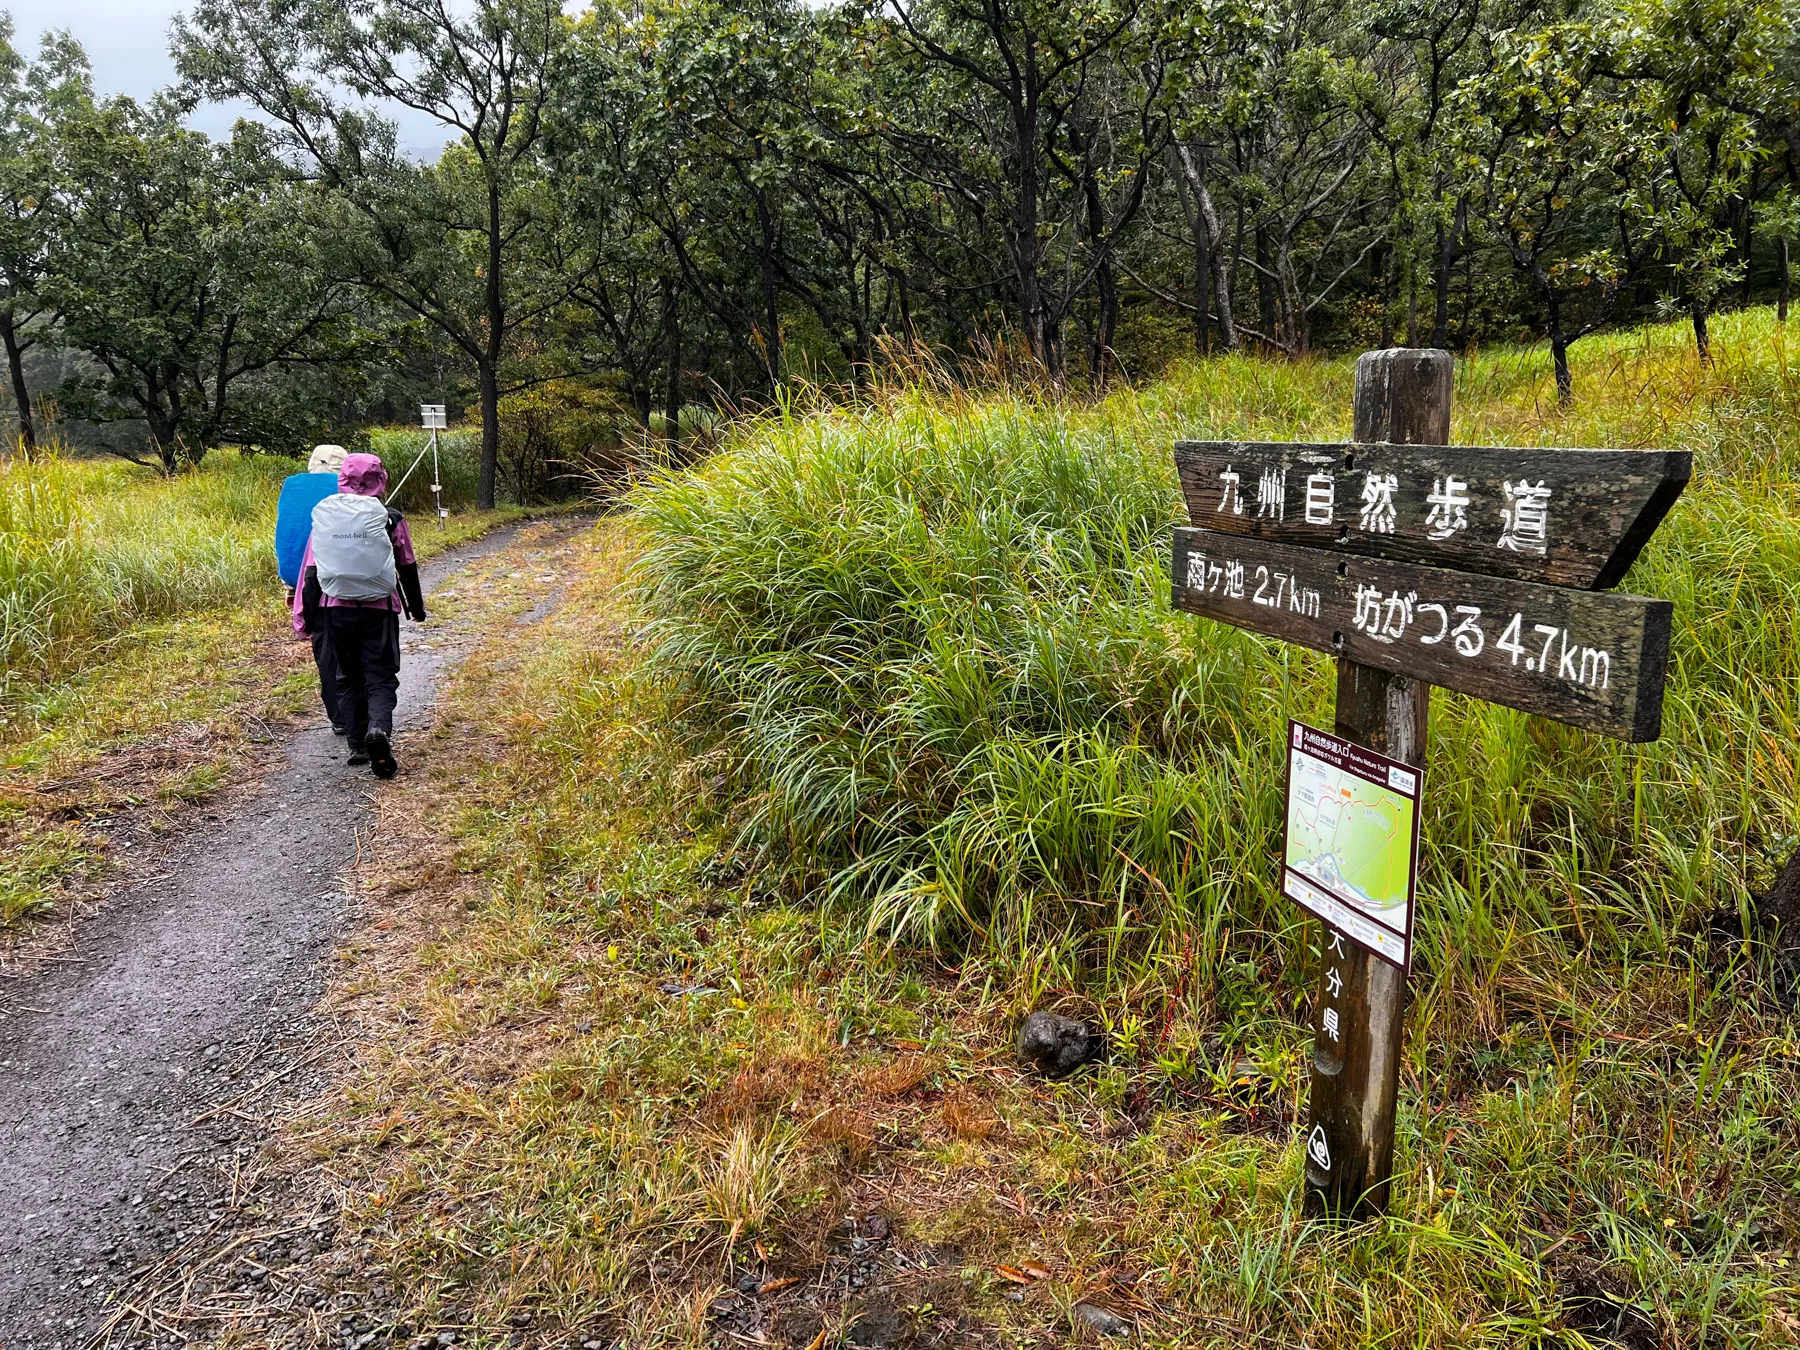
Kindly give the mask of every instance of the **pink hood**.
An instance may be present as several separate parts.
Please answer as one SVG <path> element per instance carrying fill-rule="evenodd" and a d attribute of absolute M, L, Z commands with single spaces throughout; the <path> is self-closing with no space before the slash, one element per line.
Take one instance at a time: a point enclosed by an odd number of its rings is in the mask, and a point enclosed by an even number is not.
<path fill-rule="evenodd" d="M 387 490 L 388 476 L 380 458 L 372 454 L 357 453 L 346 456 L 338 473 L 338 486 L 342 493 L 379 497 Z"/>

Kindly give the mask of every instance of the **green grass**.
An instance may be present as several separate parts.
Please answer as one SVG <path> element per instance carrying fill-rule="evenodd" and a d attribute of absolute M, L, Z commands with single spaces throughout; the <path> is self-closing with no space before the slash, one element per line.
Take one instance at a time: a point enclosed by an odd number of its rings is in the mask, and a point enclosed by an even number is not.
<path fill-rule="evenodd" d="M 211 609 L 273 583 L 272 535 L 275 492 L 292 463 L 263 457 L 219 455 L 202 470 L 168 478 L 119 461 L 76 460 L 59 457 L 8 461 L 0 470 L 0 650 L 9 689 L 16 682 L 71 670 L 91 661 L 101 645 L 138 624 Z"/>
<path fill-rule="evenodd" d="M 524 642 L 497 626 L 459 675 L 429 772 L 383 800 L 384 930 L 345 975 L 372 1038 L 339 1095 L 297 1133 L 411 1307 L 496 1345 L 520 1309 L 581 1337 L 694 1347 L 720 1340 L 705 1309 L 746 1268 L 799 1283 L 778 1297 L 775 1343 L 801 1346 L 884 1307 L 921 1337 L 953 1317 L 982 1345 L 1062 1344 L 1078 1295 L 1136 1312 L 1145 1343 L 1191 1346 L 1754 1346 L 1791 1344 L 1800 1325 L 1799 1035 L 1753 964 L 1710 965 L 1703 920 L 1766 878 L 1795 836 L 1800 435 L 1792 371 L 1767 313 L 1722 321 L 1715 370 L 1699 372 L 1679 327 L 1625 332 L 1577 348 L 1577 411 L 1559 416 L 1543 353 L 1492 351 L 1459 368 L 1458 441 L 1691 446 L 1697 480 L 1627 584 L 1676 602 L 1675 655 L 1663 741 L 1637 749 L 1458 697 L 1435 694 L 1420 912 L 1391 1217 L 1340 1231 L 1298 1215 L 1312 931 L 1274 892 L 1283 719 L 1330 715 L 1325 661 L 1168 610 L 1166 527 L 1180 516 L 1168 449 L 1176 435 L 1334 436 L 1347 427 L 1351 364 L 1219 361 L 1089 407 L 1028 395 L 897 392 L 880 407 L 790 415 L 738 430 L 717 460 L 647 489 L 560 613 Z M 1098 1018 L 1114 1038 L 1108 1063 L 1050 1088 L 1008 1067 L 1018 1015 L 1045 1002 Z M 914 1266 L 856 1291 L 835 1233 L 871 1208 L 891 1217 Z M 994 1267 L 1048 1269 L 1021 1292 Z"/>

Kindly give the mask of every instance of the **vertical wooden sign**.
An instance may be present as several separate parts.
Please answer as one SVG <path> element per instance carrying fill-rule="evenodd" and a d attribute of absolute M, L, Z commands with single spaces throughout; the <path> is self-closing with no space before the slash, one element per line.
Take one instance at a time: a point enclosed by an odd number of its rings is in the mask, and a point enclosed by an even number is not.
<path fill-rule="evenodd" d="M 1175 456 L 1192 523 L 1173 534 L 1173 602 L 1178 608 L 1338 656 L 1335 735 L 1346 743 L 1329 752 L 1348 765 L 1359 747 L 1386 758 L 1399 781 L 1425 768 L 1432 683 L 1633 742 L 1659 737 L 1672 614 L 1664 600 L 1603 593 L 1621 579 L 1689 481 L 1692 456 L 1678 451 L 1449 447 L 1454 361 L 1443 350 L 1393 349 L 1363 354 L 1356 368 L 1353 442 L 1346 444 L 1178 442 Z M 1315 912 L 1343 920 L 1323 925 L 1305 1154 L 1306 1208 L 1309 1214 L 1357 1218 L 1385 1210 L 1389 1197 L 1412 911 L 1409 894 L 1405 935 L 1346 908 L 1343 899 L 1289 867 L 1286 893 Z"/>
<path fill-rule="evenodd" d="M 1386 1211 L 1389 1196 L 1406 989 L 1405 972 L 1322 924 L 1322 958 L 1314 1002 L 1315 1039 L 1307 1136 L 1305 1209 L 1309 1215 L 1358 1217 Z M 1392 349 L 1362 354 L 1356 367 L 1353 439 L 1358 442 L 1446 445 L 1449 439 L 1454 367 L 1450 353 L 1436 350 Z M 1401 763 L 1425 768 L 1429 721 L 1430 685 L 1342 658 L 1338 661 L 1335 729 L 1338 735 Z M 1326 1010 L 1337 1010 L 1338 1037 L 1322 1035 Z"/>

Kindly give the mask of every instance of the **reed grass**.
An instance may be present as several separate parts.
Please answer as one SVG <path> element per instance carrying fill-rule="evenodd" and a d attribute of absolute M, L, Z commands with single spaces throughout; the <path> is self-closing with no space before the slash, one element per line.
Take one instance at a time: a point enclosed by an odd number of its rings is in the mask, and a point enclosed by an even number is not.
<path fill-rule="evenodd" d="M 88 664 L 107 642 L 137 625 L 207 610 L 275 584 L 272 538 L 275 495 L 282 477 L 294 468 L 289 461 L 224 453 L 195 471 L 168 478 L 122 462 L 82 460 L 55 455 L 0 463 L 0 660 L 9 689 L 19 678 L 39 680 Z"/>
<path fill-rule="evenodd" d="M 1285 719 L 1330 725 L 1328 661 L 1170 609 L 1167 530 L 1184 517 L 1168 449 L 1176 437 L 1312 438 L 1345 432 L 1354 370 L 1347 359 L 1290 366 L 1235 359 L 1190 366 L 1156 387 L 1077 407 L 1018 392 L 959 398 L 902 386 L 872 407 L 775 416 L 740 432 L 725 454 L 696 472 L 662 478 L 639 495 L 641 601 L 653 619 L 653 667 L 694 692 L 696 722 L 749 800 L 745 836 L 821 880 L 825 894 L 870 930 L 985 954 L 1042 987 L 1118 989 L 1186 951 L 1202 988 L 1217 985 L 1231 929 L 1266 932 L 1285 963 L 1305 965 L 1308 929 L 1274 890 Z M 1800 728 L 1800 512 L 1796 512 L 1800 395 L 1779 325 L 1755 310 L 1725 325 L 1715 367 L 1700 370 L 1673 328 L 1636 329 L 1593 342 L 1573 414 L 1558 413 L 1542 352 L 1494 351 L 1460 364 L 1453 436 L 1463 443 L 1689 446 L 1698 456 L 1694 482 L 1623 587 L 1674 601 L 1674 651 L 1663 740 L 1634 748 L 1451 694 L 1434 695 L 1420 944 L 1431 971 L 1492 972 L 1497 954 L 1672 961 L 1706 914 L 1734 906 L 1793 846 L 1800 789 L 1791 751 Z"/>

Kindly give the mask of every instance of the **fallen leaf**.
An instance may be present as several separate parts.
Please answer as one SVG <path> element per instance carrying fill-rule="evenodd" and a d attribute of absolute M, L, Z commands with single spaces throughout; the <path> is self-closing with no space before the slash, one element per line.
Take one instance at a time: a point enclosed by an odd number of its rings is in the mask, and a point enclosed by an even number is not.
<path fill-rule="evenodd" d="M 1052 1271 L 1042 1263 L 1034 1260 L 1021 1261 L 1020 1267 L 1023 1272 L 1035 1279 L 1045 1279 L 1050 1278 Z"/>
<path fill-rule="evenodd" d="M 787 1277 L 763 1283 L 760 1287 L 759 1293 L 767 1294 L 790 1287 L 800 1282 L 799 1277 Z"/>
<path fill-rule="evenodd" d="M 995 1272 L 1008 1281 L 1023 1285 L 1029 1285 L 1032 1281 L 1032 1277 L 1016 1267 L 1001 1264 L 994 1267 Z"/>

